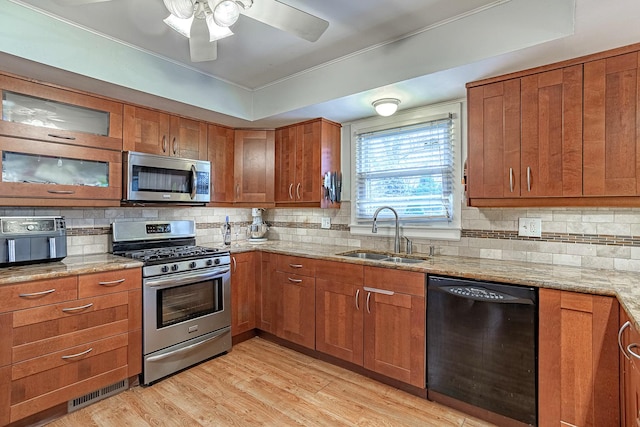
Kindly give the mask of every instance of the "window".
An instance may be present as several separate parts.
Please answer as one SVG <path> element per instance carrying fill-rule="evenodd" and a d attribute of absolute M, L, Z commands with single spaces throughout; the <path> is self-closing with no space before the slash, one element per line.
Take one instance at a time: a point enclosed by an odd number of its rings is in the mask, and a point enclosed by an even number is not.
<path fill-rule="evenodd" d="M 380 206 L 391 206 L 397 211 L 405 236 L 456 239 L 459 235 L 460 226 L 459 165 L 461 157 L 460 148 L 460 102 L 436 107 L 427 107 L 407 113 L 382 119 L 376 118 L 352 124 L 354 153 L 352 169 L 352 232 L 366 234 L 370 233 L 373 214 Z M 395 219 L 393 213 L 385 209 L 378 214 L 378 221 Z M 443 229 L 453 233 L 442 233 Z"/>

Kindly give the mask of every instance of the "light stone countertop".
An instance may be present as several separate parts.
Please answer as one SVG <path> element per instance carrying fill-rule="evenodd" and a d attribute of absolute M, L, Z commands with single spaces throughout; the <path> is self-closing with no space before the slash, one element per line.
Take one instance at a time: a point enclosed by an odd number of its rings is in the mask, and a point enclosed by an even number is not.
<path fill-rule="evenodd" d="M 391 268 L 434 274 L 505 283 L 617 297 L 621 305 L 629 315 L 637 329 L 640 330 L 640 273 L 605 270 L 510 261 L 435 255 L 429 258 L 424 254 L 414 253 L 413 256 L 428 258 L 424 262 L 412 264 L 402 264 L 346 257 L 335 254 L 352 251 L 356 249 L 351 247 L 272 241 L 260 244 L 242 244 L 238 247 L 230 247 L 232 253 L 254 250 L 343 262 L 347 262 L 373 266 L 387 266 Z"/>
<path fill-rule="evenodd" d="M 142 267 L 142 263 L 132 259 L 116 256 L 109 254 L 93 254 L 95 255 L 73 256 L 69 256 L 60 261 L 54 262 L 49 262 L 18 266 L 0 268 L 0 286 L 12 284 L 27 281 L 43 280 L 68 276 L 85 274 L 130 268 Z"/>
<path fill-rule="evenodd" d="M 423 262 L 412 264 L 402 264 L 345 257 L 337 254 L 357 249 L 352 247 L 298 243 L 279 241 L 269 241 L 261 244 L 242 243 L 229 248 L 232 254 L 251 251 L 260 251 L 334 261 L 393 268 L 430 274 L 443 275 L 545 288 L 556 289 L 616 297 L 633 321 L 636 328 L 640 331 L 640 273 L 614 271 L 521 262 L 435 255 L 429 258 L 425 254 L 413 253 L 414 256 L 427 258 Z M 14 283 L 128 268 L 142 267 L 141 262 L 108 254 L 98 254 L 82 256 L 69 256 L 58 262 L 0 268 L 0 286 Z"/>

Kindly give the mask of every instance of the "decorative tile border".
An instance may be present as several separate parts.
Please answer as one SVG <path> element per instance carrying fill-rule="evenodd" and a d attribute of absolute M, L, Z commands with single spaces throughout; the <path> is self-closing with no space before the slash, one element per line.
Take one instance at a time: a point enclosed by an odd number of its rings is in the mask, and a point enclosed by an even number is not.
<path fill-rule="evenodd" d="M 541 238 L 518 236 L 517 231 L 495 230 L 477 230 L 463 229 L 460 235 L 464 238 L 509 240 L 518 240 L 527 241 L 601 245 L 610 246 L 640 247 L 640 236 L 602 235 L 591 234 L 547 233 L 543 232 Z M 87 236 L 108 235 L 112 232 L 110 227 L 67 227 L 67 236 Z M 321 230 L 320 223 L 280 222 L 265 221 L 270 227 L 281 228 Z M 219 229 L 222 223 L 217 221 L 216 223 L 196 223 L 196 229 Z M 335 224 L 331 224 L 330 230 L 348 232 L 350 227 L 346 224 Z M 251 222 L 243 222 L 241 226 L 246 227 Z"/>
<path fill-rule="evenodd" d="M 548 233 L 543 232 L 540 237 L 532 237 L 518 236 L 517 231 L 473 230 L 462 230 L 462 237 L 469 238 L 481 238 L 512 240 L 521 240 L 543 242 L 552 242 L 616 246 L 625 246 L 640 247 L 640 236 L 597 235 L 593 234 Z"/>

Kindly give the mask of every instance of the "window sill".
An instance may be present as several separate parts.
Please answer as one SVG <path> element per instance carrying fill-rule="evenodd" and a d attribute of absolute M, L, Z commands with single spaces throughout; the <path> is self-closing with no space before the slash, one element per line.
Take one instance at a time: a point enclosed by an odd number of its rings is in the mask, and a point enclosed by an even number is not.
<path fill-rule="evenodd" d="M 400 236 L 405 236 L 412 239 L 417 238 L 435 240 L 444 240 L 459 241 L 461 238 L 461 229 L 452 227 L 444 227 L 436 225 L 400 225 Z M 350 232 L 352 235 L 376 237 L 394 237 L 395 233 L 395 226 L 391 225 L 382 225 L 378 222 L 378 233 L 371 233 L 371 225 L 361 224 L 350 224 Z"/>

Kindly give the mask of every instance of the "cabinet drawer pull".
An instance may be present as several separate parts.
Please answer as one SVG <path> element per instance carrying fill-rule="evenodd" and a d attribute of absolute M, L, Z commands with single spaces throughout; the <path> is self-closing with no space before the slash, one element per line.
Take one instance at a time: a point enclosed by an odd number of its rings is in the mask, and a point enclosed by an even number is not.
<path fill-rule="evenodd" d="M 76 138 L 75 137 L 63 136 L 64 135 L 51 134 L 51 133 L 47 135 L 50 137 L 67 140 L 76 140 Z"/>
<path fill-rule="evenodd" d="M 289 190 L 288 188 L 289 198 L 292 199 L 293 199 L 292 189 L 293 187 L 293 183 L 290 183 Z"/>
<path fill-rule="evenodd" d="M 529 167 L 527 167 L 527 187 L 529 193 L 531 190 L 531 168 Z"/>
<path fill-rule="evenodd" d="M 359 303 L 360 289 L 357 289 L 355 297 L 355 305 L 357 310 L 359 311 L 360 307 L 359 308 Z"/>
<path fill-rule="evenodd" d="M 300 283 L 304 280 L 300 279 L 294 279 L 289 277 L 288 280 L 293 283 Z"/>
<path fill-rule="evenodd" d="M 289 264 L 289 267 L 299 269 L 299 268 L 303 268 L 303 265 L 301 264 Z"/>
<path fill-rule="evenodd" d="M 301 183 L 298 183 L 296 187 L 296 191 L 297 199 L 299 200 L 301 198 L 300 195 L 300 191 Z"/>
<path fill-rule="evenodd" d="M 514 190 L 513 172 L 513 168 L 509 168 L 509 178 L 510 192 L 513 192 Z"/>
<path fill-rule="evenodd" d="M 124 282 L 125 282 L 126 279 L 123 278 L 121 279 L 110 281 L 103 281 L 97 283 L 101 286 L 115 286 Z"/>
<path fill-rule="evenodd" d="M 53 194 L 66 195 L 75 194 L 75 191 L 71 190 L 48 190 L 47 189 L 48 193 Z"/>
<path fill-rule="evenodd" d="M 76 354 L 70 355 L 65 355 L 61 356 L 61 358 L 66 360 L 83 356 L 89 353 L 93 350 L 93 348 L 89 348 L 88 350 Z"/>
<path fill-rule="evenodd" d="M 622 336 L 625 329 L 631 325 L 630 321 L 626 321 L 621 327 L 619 330 L 618 335 L 618 344 L 620 349 L 624 356 L 628 359 L 630 359 L 622 344 Z"/>
<path fill-rule="evenodd" d="M 51 289 L 39 292 L 29 293 L 23 293 L 19 294 L 19 297 L 24 298 L 34 298 L 44 296 L 52 293 L 56 291 L 55 287 Z"/>
<path fill-rule="evenodd" d="M 63 308 L 62 311 L 66 313 L 70 312 L 74 312 L 84 310 L 93 306 L 93 303 L 90 303 L 83 306 L 68 308 Z"/>
<path fill-rule="evenodd" d="M 627 351 L 629 354 L 637 359 L 640 359 L 640 354 L 637 353 L 632 350 L 633 349 L 639 346 L 637 345 L 639 344 L 634 343 L 627 345 Z"/>

